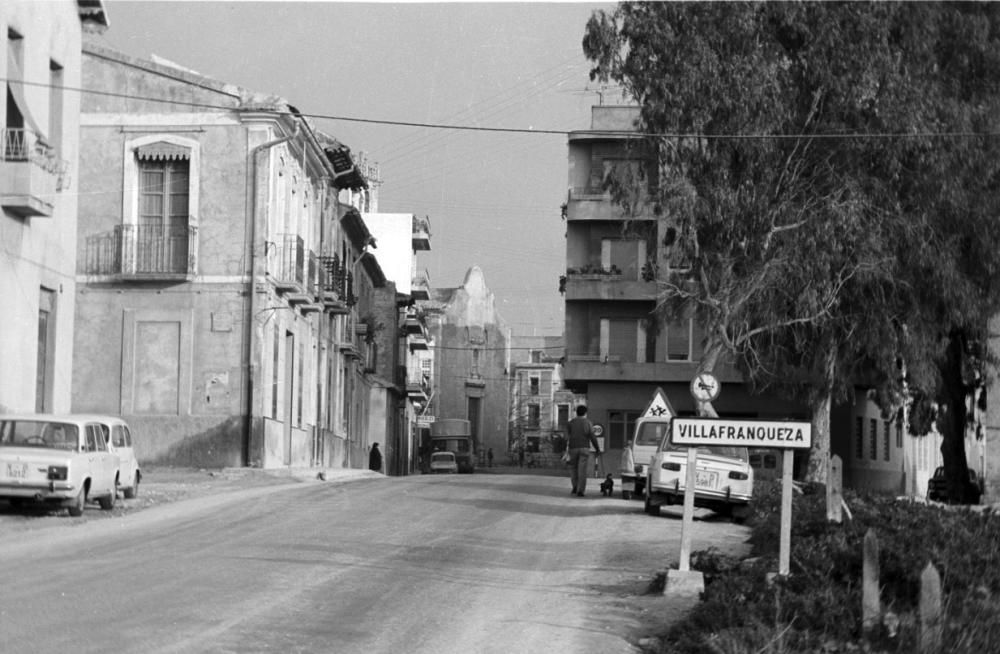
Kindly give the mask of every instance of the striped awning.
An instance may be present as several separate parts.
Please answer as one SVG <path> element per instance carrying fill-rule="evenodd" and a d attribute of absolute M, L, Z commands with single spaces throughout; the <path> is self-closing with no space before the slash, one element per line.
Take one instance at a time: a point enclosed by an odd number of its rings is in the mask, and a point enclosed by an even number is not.
<path fill-rule="evenodd" d="M 157 142 L 138 147 L 136 151 L 139 160 L 186 160 L 190 159 L 190 148 L 166 142 Z"/>

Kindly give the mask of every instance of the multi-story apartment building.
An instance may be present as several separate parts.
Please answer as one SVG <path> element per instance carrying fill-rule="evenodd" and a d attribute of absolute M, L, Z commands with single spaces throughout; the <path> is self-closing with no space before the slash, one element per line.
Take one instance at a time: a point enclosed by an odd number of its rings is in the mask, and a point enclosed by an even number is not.
<path fill-rule="evenodd" d="M 493 292 L 487 287 L 482 270 L 474 265 L 467 273 L 462 286 L 455 288 L 433 288 L 423 307 L 433 347 L 432 395 L 426 415 L 436 418 L 469 420 L 477 456 L 482 464 L 486 453 L 492 447 L 495 455 L 507 449 L 509 414 L 509 368 L 510 364 L 509 329 L 497 310 Z M 429 443 L 421 442 L 423 459 L 429 456 Z"/>
<path fill-rule="evenodd" d="M 697 409 L 688 389 L 702 354 L 702 330 L 693 320 L 677 315 L 666 321 L 654 314 L 659 292 L 656 276 L 671 263 L 667 220 L 655 214 L 649 201 L 649 185 L 657 182 L 655 162 L 643 152 L 635 130 L 638 108 L 629 106 L 594 106 L 591 129 L 572 132 L 569 136 L 569 189 L 565 213 L 567 224 L 567 271 L 564 279 L 566 362 L 563 375 L 568 388 L 587 397 L 590 419 L 603 426 L 609 460 L 619 453 L 638 418 L 660 386 L 678 413 L 692 415 Z M 714 370 L 724 389 L 714 405 L 719 414 L 735 417 L 800 417 L 803 408 L 768 397 L 751 396 L 734 366 L 723 361 Z M 634 193 L 628 214 L 605 187 L 611 173 L 639 178 L 641 169 L 646 171 L 646 185 Z"/>
<path fill-rule="evenodd" d="M 79 132 L 79 94 L 69 91 L 80 85 L 82 33 L 108 27 L 103 4 L 97 0 L 38 2 L 31 0 L 11 0 L 0 3 L 0 32 L 5 42 L 0 49 L 0 69 L 3 73 L 6 102 L 0 108 L 0 252 L 0 296 L 4 303 L 5 320 L 0 321 L 0 411 L 70 411 L 71 405 L 77 220 Z"/>
<path fill-rule="evenodd" d="M 138 434 L 138 456 L 151 463 L 210 466 L 365 466 L 368 391 L 364 376 L 371 343 L 362 324 L 385 277 L 369 250 L 373 239 L 352 199 L 362 194 L 367 183 L 346 146 L 318 131 L 285 100 L 221 83 L 175 65 L 134 58 L 90 42 L 83 46 L 79 239 L 77 243 L 77 324 L 74 347 L 74 410 L 115 413 L 127 418 Z"/>

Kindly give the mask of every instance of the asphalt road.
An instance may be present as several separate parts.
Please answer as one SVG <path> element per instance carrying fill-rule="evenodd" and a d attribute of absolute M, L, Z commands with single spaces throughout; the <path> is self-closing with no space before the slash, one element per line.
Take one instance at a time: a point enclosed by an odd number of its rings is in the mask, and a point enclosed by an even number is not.
<path fill-rule="evenodd" d="M 179 502 L 105 520 L 63 524 L 6 536 L 0 542 L 0 651 L 9 654 L 59 652 L 191 652 L 480 653 L 609 654 L 639 651 L 635 644 L 693 602 L 647 591 L 651 580 L 679 558 L 680 512 L 654 517 L 643 515 L 641 502 L 601 497 L 593 489 L 587 498 L 570 497 L 567 479 L 548 476 L 480 474 L 367 479 L 337 484 L 316 481 L 249 489 Z M 705 512 L 693 531 L 694 549 L 713 546 L 732 553 L 743 552 L 747 530 Z"/>

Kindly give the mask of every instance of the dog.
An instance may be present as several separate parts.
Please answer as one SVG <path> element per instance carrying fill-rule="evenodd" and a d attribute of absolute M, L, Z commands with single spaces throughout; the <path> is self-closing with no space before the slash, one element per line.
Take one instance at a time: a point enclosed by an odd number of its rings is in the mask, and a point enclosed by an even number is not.
<path fill-rule="evenodd" d="M 607 474 L 605 480 L 600 484 L 600 488 L 602 496 L 611 497 L 613 493 L 614 481 L 611 474 Z"/>

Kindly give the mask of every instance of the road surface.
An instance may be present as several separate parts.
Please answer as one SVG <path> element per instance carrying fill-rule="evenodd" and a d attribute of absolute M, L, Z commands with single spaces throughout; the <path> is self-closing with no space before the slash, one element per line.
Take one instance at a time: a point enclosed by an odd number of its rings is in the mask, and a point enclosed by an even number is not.
<path fill-rule="evenodd" d="M 4 537 L 0 581 L 0 651 L 7 653 L 96 652 L 187 653 L 195 652 L 469 653 L 609 654 L 639 651 L 635 643 L 692 603 L 646 592 L 652 578 L 678 560 L 680 528 L 679 511 L 656 517 L 643 515 L 641 502 L 601 497 L 593 489 L 585 499 L 570 496 L 568 479 L 547 476 L 478 474 L 379 478 L 335 485 L 318 481 L 254 489 L 186 501 L 102 520 L 65 524 Z M 706 518 L 695 522 L 694 549 L 715 546 L 732 553 L 743 553 L 747 530 L 701 511 Z"/>

